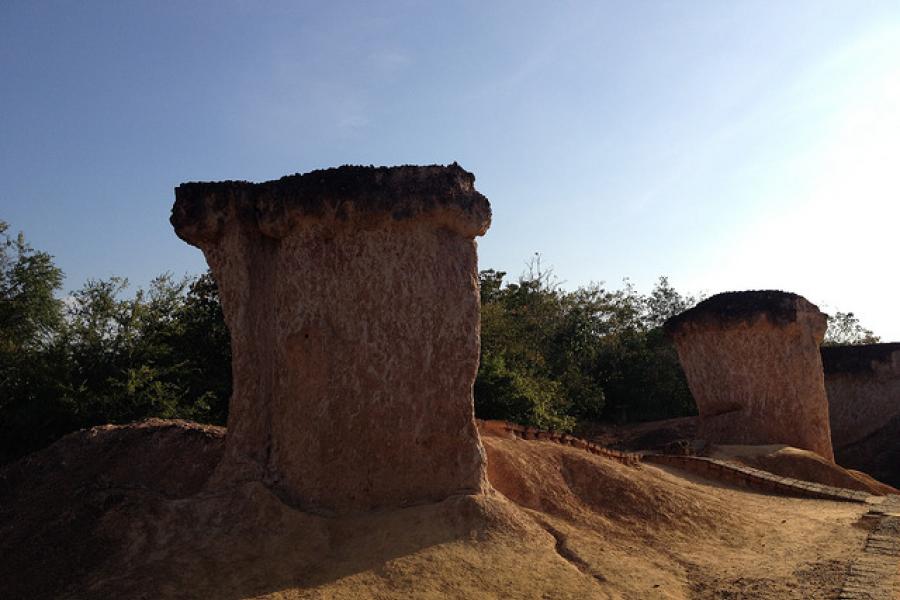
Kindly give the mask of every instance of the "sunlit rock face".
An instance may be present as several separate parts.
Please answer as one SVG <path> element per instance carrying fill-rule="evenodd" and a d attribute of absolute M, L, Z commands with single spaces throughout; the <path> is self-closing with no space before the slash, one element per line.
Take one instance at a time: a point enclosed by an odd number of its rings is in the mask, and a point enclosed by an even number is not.
<path fill-rule="evenodd" d="M 218 283 L 232 342 L 234 389 L 230 405 L 225 456 L 217 478 L 260 478 L 289 502 L 311 509 L 343 511 L 437 500 L 459 493 L 476 493 L 486 489 L 485 456 L 474 422 L 472 389 L 479 356 L 479 302 L 475 237 L 485 234 L 492 218 L 489 203 L 474 187 L 474 176 L 456 166 L 339 167 L 257 184 L 245 182 L 189 183 L 178 186 L 171 221 L 179 237 L 202 250 Z"/>
<path fill-rule="evenodd" d="M 832 435 L 836 458 L 841 465 L 862 470 L 894 485 L 900 482 L 900 363 L 900 342 L 850 346 L 822 347 L 822 355 L 830 415 Z"/>
<path fill-rule="evenodd" d="M 813 451 L 833 461 L 828 407 L 819 348 L 826 329 L 826 316 L 814 305 L 799 295 L 777 291 L 748 291 L 718 294 L 668 321 L 665 327 L 674 342 L 700 415 L 700 436 L 714 442 L 737 444 L 784 444 Z"/>

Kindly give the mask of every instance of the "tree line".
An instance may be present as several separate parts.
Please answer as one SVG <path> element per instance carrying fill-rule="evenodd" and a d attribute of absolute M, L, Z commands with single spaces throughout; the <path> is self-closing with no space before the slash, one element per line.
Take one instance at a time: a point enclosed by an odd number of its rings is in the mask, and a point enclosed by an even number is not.
<path fill-rule="evenodd" d="M 179 418 L 224 425 L 231 389 L 231 347 L 215 283 L 209 273 L 178 279 L 166 273 L 129 296 L 125 278 L 89 279 L 80 289 L 60 298 L 63 275 L 49 254 L 30 247 L 23 234 L 11 235 L 7 224 L 0 220 L 0 464 L 47 445 L 70 431 L 105 423 L 125 423 L 150 417 Z M 568 431 L 582 421 L 641 421 L 694 414 L 695 406 L 672 345 L 661 330 L 663 321 L 695 304 L 698 298 L 681 295 L 661 276 L 649 294 L 640 294 L 627 279 L 618 290 L 595 284 L 567 292 L 536 257 L 523 275 L 508 283 L 505 272 L 481 270 L 481 361 L 474 387 L 476 416 Z M 838 313 L 830 322 L 829 341 L 845 343 L 878 341 L 851 313 Z"/>

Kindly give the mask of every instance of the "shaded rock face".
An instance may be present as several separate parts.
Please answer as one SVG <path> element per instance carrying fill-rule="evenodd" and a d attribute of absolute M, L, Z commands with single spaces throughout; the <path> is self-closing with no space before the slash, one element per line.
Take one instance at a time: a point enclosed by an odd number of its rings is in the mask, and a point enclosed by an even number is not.
<path fill-rule="evenodd" d="M 665 328 L 674 341 L 700 415 L 699 436 L 710 441 L 734 444 L 783 444 L 813 451 L 833 461 L 828 409 L 819 350 L 826 327 L 826 317 L 817 307 L 798 295 L 775 291 L 751 291 L 719 294 L 699 303 L 696 307 L 669 320 Z"/>
<path fill-rule="evenodd" d="M 285 500 L 308 509 L 353 510 L 439 500 L 454 494 L 479 492 L 486 488 L 485 455 L 474 423 L 472 389 L 479 356 L 479 303 L 475 236 L 484 234 L 490 223 L 490 203 L 474 189 L 474 177 L 455 164 L 449 167 L 341 167 L 259 184 L 243 182 L 191 183 L 178 186 L 171 220 L 179 237 L 202 249 L 220 288 L 224 314 L 232 336 L 234 390 L 230 405 L 225 457 L 216 478 L 261 479 Z"/>
<path fill-rule="evenodd" d="M 900 484 L 900 464 L 896 459 L 900 452 L 900 439 L 896 434 L 896 425 L 900 420 L 900 343 L 828 347 L 821 348 L 835 455 L 840 464 L 876 475 L 894 485 Z"/>

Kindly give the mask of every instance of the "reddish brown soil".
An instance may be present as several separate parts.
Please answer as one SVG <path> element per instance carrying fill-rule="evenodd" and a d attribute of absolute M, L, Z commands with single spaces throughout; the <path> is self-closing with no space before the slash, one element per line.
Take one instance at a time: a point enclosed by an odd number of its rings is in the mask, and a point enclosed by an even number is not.
<path fill-rule="evenodd" d="M 852 454 L 843 449 L 836 450 L 836 464 L 820 457 L 812 452 L 781 445 L 754 446 L 750 445 L 725 445 L 711 446 L 697 439 L 699 417 L 684 417 L 664 420 L 623 425 L 595 424 L 584 425 L 578 434 L 602 445 L 627 451 L 669 453 L 687 449 L 690 443 L 698 454 L 727 459 L 779 475 L 832 486 L 871 492 L 875 494 L 898 493 L 897 487 L 891 485 L 890 475 L 896 468 L 897 453 L 891 451 L 897 445 L 895 438 L 887 435 L 875 436 L 859 444 L 857 448 L 865 447 L 865 451 Z M 884 432 L 894 431 L 885 425 Z M 892 428 L 900 431 L 900 426 Z"/>
<path fill-rule="evenodd" d="M 632 467 L 561 444 L 485 436 L 490 481 L 496 490 L 490 494 L 452 497 L 444 502 L 335 517 L 305 513 L 283 502 L 260 483 L 246 481 L 224 489 L 207 483 L 222 450 L 223 430 L 178 422 L 156 421 L 127 427 L 106 427 L 71 435 L 50 448 L 0 470 L 0 597 L 13 599 L 72 598 L 474 598 L 836 598 L 852 560 L 861 552 L 867 531 L 855 525 L 866 510 L 865 505 L 784 498 L 749 492 L 675 471 L 648 466 Z"/>
<path fill-rule="evenodd" d="M 734 461 L 778 475 L 822 484 L 830 486 L 863 491 L 878 495 L 893 494 L 900 494 L 898 490 L 873 478 L 865 473 L 843 468 L 809 451 L 780 445 L 762 446 L 726 446 L 713 446 L 709 452 L 709 456 Z"/>
<path fill-rule="evenodd" d="M 105 516 L 143 512 L 152 504 L 189 497 L 200 491 L 222 456 L 225 428 L 185 422 L 153 419 L 141 423 L 125 426 L 104 426 L 68 435 L 50 447 L 0 469 L 0 580 L 1 598 L 52 598 L 66 595 L 66 590 L 78 590 L 80 581 L 103 564 L 115 550 L 117 541 L 101 534 L 101 526 Z"/>

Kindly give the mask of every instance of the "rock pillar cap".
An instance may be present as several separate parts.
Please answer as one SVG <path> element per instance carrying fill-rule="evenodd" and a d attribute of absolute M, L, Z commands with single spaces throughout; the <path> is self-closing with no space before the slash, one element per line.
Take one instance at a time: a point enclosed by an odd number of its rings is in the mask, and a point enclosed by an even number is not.
<path fill-rule="evenodd" d="M 824 314 L 820 312 L 818 307 L 798 294 L 775 290 L 728 291 L 715 295 L 699 303 L 694 307 L 667 320 L 664 325 L 665 332 L 670 336 L 678 334 L 689 327 L 712 328 L 722 329 L 732 327 L 744 322 L 749 323 L 762 316 L 767 318 L 773 325 L 784 326 L 797 321 L 798 312 L 812 312 L 821 315 L 824 322 Z"/>
<path fill-rule="evenodd" d="M 261 183 L 242 181 L 200 182 L 183 183 L 175 189 L 176 200 L 170 220 L 178 236 L 189 243 L 198 246 L 218 240 L 227 221 L 238 220 L 243 225 L 257 228 L 267 237 L 282 238 L 301 222 L 318 221 L 364 228 L 381 226 L 387 222 L 425 220 L 468 237 L 483 235 L 490 226 L 491 211 L 488 199 L 474 189 L 475 176 L 455 163 L 448 165 L 380 167 L 368 166 L 345 166 L 286 176 L 280 179 Z"/>
<path fill-rule="evenodd" d="M 900 343 L 879 343 L 875 344 L 832 346 L 825 346 L 821 348 L 823 366 L 825 374 L 848 373 L 867 373 L 874 372 L 873 363 L 890 363 L 894 353 L 900 352 Z"/>

